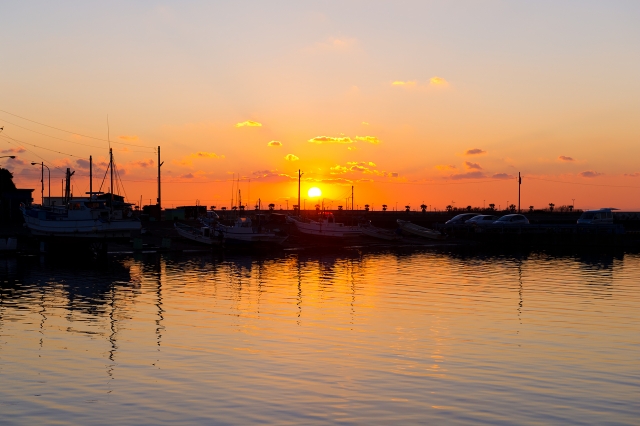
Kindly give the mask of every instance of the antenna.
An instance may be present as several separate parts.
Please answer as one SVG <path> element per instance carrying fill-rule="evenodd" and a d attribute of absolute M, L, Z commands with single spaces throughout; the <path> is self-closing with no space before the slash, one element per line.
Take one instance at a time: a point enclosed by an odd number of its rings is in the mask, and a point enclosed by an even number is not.
<path fill-rule="evenodd" d="M 110 140 L 110 134 L 109 117 L 107 113 L 107 120 L 108 134 L 108 138 L 109 148 L 111 151 Z"/>

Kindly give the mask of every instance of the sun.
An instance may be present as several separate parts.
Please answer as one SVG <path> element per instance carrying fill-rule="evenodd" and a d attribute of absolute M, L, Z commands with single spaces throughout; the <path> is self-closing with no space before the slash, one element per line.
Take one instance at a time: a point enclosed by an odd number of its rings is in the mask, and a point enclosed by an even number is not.
<path fill-rule="evenodd" d="M 320 189 L 316 187 L 313 187 L 308 190 L 308 196 L 313 198 L 314 197 L 318 197 L 322 195 L 322 193 Z"/>

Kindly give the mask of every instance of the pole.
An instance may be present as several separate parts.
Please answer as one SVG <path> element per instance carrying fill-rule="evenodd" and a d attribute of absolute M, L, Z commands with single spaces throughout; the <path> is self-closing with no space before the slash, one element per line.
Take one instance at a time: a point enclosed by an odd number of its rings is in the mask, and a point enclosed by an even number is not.
<path fill-rule="evenodd" d="M 110 202 L 111 207 L 111 211 L 113 214 L 113 202 L 114 198 L 113 194 L 114 190 L 113 181 L 113 159 L 112 148 L 110 148 L 110 187 L 110 196 L 111 204 Z"/>
<path fill-rule="evenodd" d="M 161 155 L 160 146 L 157 147 L 158 161 L 158 178 L 157 176 L 158 184 L 158 191 L 157 202 L 158 210 L 161 211 L 161 167 L 163 164 L 163 162 L 161 162 Z"/>
<path fill-rule="evenodd" d="M 92 199 L 93 192 L 92 189 L 92 156 L 90 156 L 90 189 L 89 193 L 90 197 L 89 196 L 91 202 Z"/>
<path fill-rule="evenodd" d="M 518 177 L 518 181 L 519 185 L 518 188 L 518 213 L 522 213 L 521 212 L 520 200 L 521 186 L 522 179 L 520 173 L 519 171 Z"/>
<path fill-rule="evenodd" d="M 44 164 L 45 163 L 41 162 L 41 190 L 42 206 L 44 206 Z"/>
<path fill-rule="evenodd" d="M 301 214 L 301 194 L 300 196 L 301 190 L 301 177 L 303 173 L 302 173 L 300 169 L 299 170 L 298 189 L 298 215 L 300 218 Z"/>
<path fill-rule="evenodd" d="M 351 196 L 352 202 L 352 209 L 350 210 L 354 210 L 353 205 L 354 207 L 354 188 L 352 185 L 352 198 Z"/>

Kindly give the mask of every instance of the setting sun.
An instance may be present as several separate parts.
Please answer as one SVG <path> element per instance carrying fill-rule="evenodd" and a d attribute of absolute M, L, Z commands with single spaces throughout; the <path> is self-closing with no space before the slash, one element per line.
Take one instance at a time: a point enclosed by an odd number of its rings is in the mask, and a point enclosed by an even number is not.
<path fill-rule="evenodd" d="M 318 197 L 322 195 L 322 193 L 320 189 L 316 187 L 313 187 L 308 190 L 308 196 L 311 197 Z"/>

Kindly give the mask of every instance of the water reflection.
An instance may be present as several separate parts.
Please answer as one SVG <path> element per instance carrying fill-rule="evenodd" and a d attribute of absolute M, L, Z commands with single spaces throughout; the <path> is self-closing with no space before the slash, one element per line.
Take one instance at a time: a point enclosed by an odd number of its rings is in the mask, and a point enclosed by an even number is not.
<path fill-rule="evenodd" d="M 636 255 L 551 255 L 543 253 L 492 254 L 463 251 L 426 252 L 411 250 L 400 252 L 351 252 L 345 255 L 291 253 L 280 256 L 133 256 L 113 259 L 106 267 L 57 263 L 38 257 L 0 259 L 0 377 L 7 386 L 0 393 L 0 407 L 23 419 L 30 413 L 46 413 L 46 417 L 92 423 L 96 408 L 76 407 L 73 399 L 94 401 L 113 423 L 125 423 L 133 416 L 146 415 L 150 423 L 180 422 L 255 423 L 291 422 L 314 423 L 420 422 L 429 421 L 501 423 L 505 417 L 516 423 L 527 422 L 616 420 L 625 424 L 639 408 L 632 390 L 636 388 L 634 344 L 640 323 L 638 277 L 640 258 Z"/>

